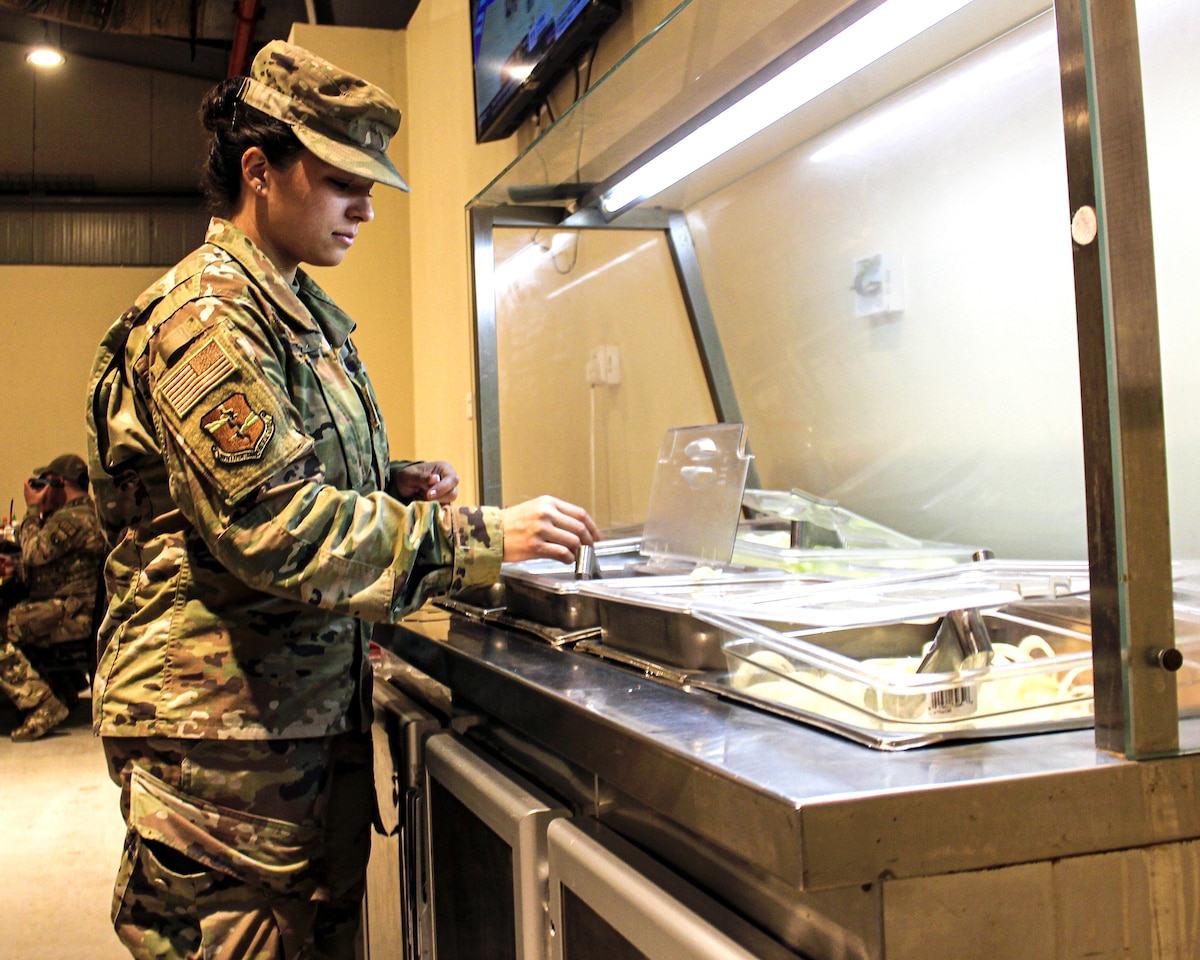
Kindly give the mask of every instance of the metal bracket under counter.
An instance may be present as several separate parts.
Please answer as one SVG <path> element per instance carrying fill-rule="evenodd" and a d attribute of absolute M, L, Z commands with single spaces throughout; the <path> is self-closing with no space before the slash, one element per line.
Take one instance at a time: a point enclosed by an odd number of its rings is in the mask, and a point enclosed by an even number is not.
<path fill-rule="evenodd" d="M 643 678 L 619 666 L 485 623 L 426 609 L 414 620 L 376 631 L 375 640 L 495 719 L 587 770 L 664 818 L 797 889 L 811 891 L 874 883 L 881 878 L 927 877 L 1200 838 L 1200 756 L 1133 762 L 1096 751 L 1091 729 L 940 746 L 898 753 L 880 753 L 839 738 L 705 693 L 690 693 Z"/>

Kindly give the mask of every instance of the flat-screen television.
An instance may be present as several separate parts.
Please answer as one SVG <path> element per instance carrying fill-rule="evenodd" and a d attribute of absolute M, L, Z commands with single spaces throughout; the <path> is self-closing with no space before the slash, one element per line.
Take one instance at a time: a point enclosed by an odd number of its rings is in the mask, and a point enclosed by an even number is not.
<path fill-rule="evenodd" d="M 621 12 L 620 0 L 472 0 L 474 94 L 477 143 L 497 140 L 510 136 L 544 97 L 586 46 L 592 45 Z"/>

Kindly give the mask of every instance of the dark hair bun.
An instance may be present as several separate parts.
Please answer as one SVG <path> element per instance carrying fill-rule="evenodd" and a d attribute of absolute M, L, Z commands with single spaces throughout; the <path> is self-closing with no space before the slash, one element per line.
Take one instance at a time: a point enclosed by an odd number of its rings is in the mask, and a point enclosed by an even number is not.
<path fill-rule="evenodd" d="M 237 94 L 242 82 L 242 78 L 230 78 L 221 82 L 209 90 L 205 95 L 201 105 L 201 118 L 204 128 L 212 133 L 227 128 L 235 117 L 238 103 Z"/>
<path fill-rule="evenodd" d="M 304 148 L 289 125 L 242 101 L 238 95 L 244 79 L 236 76 L 220 82 L 206 93 L 200 108 L 200 119 L 209 136 L 207 156 L 201 171 L 200 184 L 208 207 L 213 213 L 228 214 L 237 205 L 242 189 L 241 161 L 247 149 L 259 147 L 272 165 L 282 167 L 291 164 Z"/>

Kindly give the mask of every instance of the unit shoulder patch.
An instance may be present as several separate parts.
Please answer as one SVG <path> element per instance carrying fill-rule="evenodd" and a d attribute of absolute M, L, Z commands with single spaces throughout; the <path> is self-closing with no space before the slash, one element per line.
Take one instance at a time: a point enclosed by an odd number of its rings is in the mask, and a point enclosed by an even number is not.
<path fill-rule="evenodd" d="M 261 459 L 275 429 L 274 417 L 266 410 L 254 410 L 243 392 L 232 392 L 201 416 L 199 423 L 213 440 L 212 454 L 219 463 L 232 464 Z"/>
<path fill-rule="evenodd" d="M 158 428 L 168 434 L 163 445 L 173 455 L 177 451 L 197 474 L 197 483 L 179 487 L 180 498 L 208 497 L 227 505 L 234 504 L 310 450 L 314 442 L 301 429 L 285 383 L 278 383 L 269 375 L 275 370 L 269 344 L 261 345 L 261 356 L 249 337 L 234 327 L 235 315 L 229 323 L 216 319 L 158 379 L 152 390 Z"/>

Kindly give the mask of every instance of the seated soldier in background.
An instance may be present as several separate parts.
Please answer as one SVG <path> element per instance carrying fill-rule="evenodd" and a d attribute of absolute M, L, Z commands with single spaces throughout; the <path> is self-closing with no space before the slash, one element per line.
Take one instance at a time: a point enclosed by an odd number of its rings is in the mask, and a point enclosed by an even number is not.
<path fill-rule="evenodd" d="M 22 579 L 27 597 L 8 606 L 0 634 L 0 688 L 26 716 L 10 738 L 20 743 L 41 737 L 65 719 L 69 710 L 39 675 L 23 651 L 29 647 L 91 639 L 101 566 L 108 550 L 91 496 L 86 463 L 77 455 L 63 454 L 35 472 L 23 487 L 27 510 L 18 530 L 20 558 L 0 553 L 0 577 Z"/>

